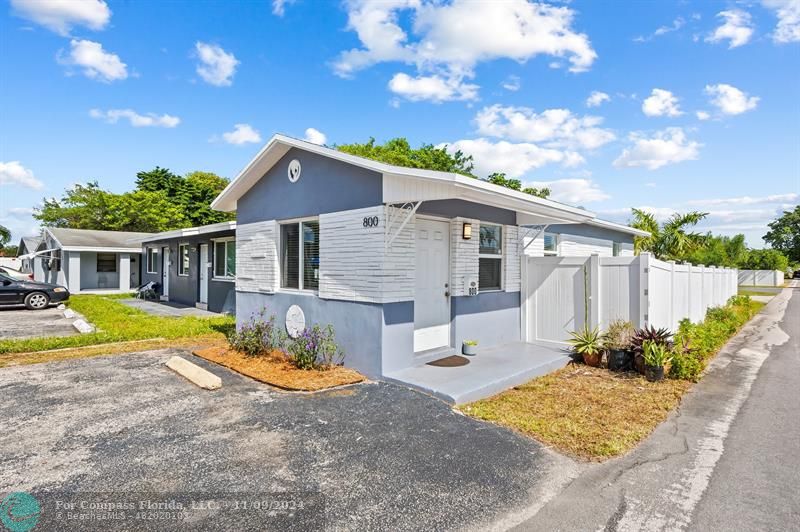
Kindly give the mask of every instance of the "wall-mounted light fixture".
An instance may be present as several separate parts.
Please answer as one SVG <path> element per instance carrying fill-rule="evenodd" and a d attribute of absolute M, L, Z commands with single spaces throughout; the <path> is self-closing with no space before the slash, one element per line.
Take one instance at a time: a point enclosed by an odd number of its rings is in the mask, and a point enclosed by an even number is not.
<path fill-rule="evenodd" d="M 467 222 L 468 223 L 463 223 L 462 235 L 463 239 L 467 240 L 471 239 L 472 229 L 472 224 Z"/>

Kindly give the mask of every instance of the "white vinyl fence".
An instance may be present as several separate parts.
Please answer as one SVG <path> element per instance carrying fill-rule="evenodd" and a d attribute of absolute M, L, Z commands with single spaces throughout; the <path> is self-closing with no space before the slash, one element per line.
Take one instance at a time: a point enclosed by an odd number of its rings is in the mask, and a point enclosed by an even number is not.
<path fill-rule="evenodd" d="M 739 270 L 738 275 L 738 284 L 741 286 L 766 286 L 773 287 L 782 286 L 784 282 L 784 272 L 777 270 Z"/>
<path fill-rule="evenodd" d="M 603 330 L 614 319 L 630 320 L 636 328 L 651 325 L 676 330 L 680 320 L 687 318 L 696 322 L 702 320 L 709 307 L 724 305 L 729 298 L 737 293 L 737 269 L 698 266 L 659 261 L 647 252 L 635 257 L 525 257 L 526 264 L 523 270 L 523 329 L 527 341 L 564 343 L 570 337 L 568 332 L 580 329 L 587 321 L 591 328 L 599 325 Z"/>

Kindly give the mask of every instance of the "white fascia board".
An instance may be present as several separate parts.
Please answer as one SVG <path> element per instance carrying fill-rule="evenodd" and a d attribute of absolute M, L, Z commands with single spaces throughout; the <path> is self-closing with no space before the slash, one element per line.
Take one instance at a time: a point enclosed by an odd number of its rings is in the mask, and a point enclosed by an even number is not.
<path fill-rule="evenodd" d="M 134 243 L 136 242 L 141 243 L 157 241 L 176 238 L 182 238 L 199 235 L 236 229 L 236 221 L 230 221 L 202 226 L 181 229 L 154 234 L 150 236 L 142 238 L 129 240 L 128 242 Z"/>
<path fill-rule="evenodd" d="M 44 230 L 57 245 L 58 248 L 63 248 L 63 247 L 60 242 L 53 234 L 48 227 L 44 227 Z M 42 240 L 46 242 L 46 238 Z"/>
<path fill-rule="evenodd" d="M 630 234 L 641 237 L 649 237 L 650 233 L 646 231 L 634 228 L 627 225 L 617 223 L 604 220 L 595 217 L 592 221 L 587 222 L 587 224 L 610 229 Z"/>
<path fill-rule="evenodd" d="M 77 246 L 68 246 L 66 247 L 60 247 L 61 250 L 66 251 L 91 252 L 110 253 L 120 253 L 141 254 L 141 247 L 130 248 L 116 247 L 99 247 Z"/>

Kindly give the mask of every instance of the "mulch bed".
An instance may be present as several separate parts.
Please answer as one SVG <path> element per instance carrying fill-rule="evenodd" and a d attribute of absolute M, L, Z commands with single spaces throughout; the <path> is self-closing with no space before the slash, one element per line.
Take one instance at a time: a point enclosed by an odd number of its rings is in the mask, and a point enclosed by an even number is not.
<path fill-rule="evenodd" d="M 290 362 L 285 354 L 277 350 L 263 356 L 249 356 L 237 351 L 224 347 L 215 346 L 192 351 L 195 355 L 225 367 L 261 382 L 283 389 L 293 391 L 316 391 L 365 381 L 365 377 L 353 369 L 337 366 L 322 370 L 307 370 L 299 369 Z"/>

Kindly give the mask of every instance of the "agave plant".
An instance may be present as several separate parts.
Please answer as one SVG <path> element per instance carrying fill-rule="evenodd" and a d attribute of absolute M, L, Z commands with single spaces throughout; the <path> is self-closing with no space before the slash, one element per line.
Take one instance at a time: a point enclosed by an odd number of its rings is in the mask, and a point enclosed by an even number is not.
<path fill-rule="evenodd" d="M 584 326 L 581 330 L 570 332 L 572 338 L 568 341 L 573 347 L 574 351 L 578 354 L 582 355 L 584 363 L 595 367 L 599 366 L 602 358 L 602 338 L 598 326 L 591 330 L 588 326 Z"/>

